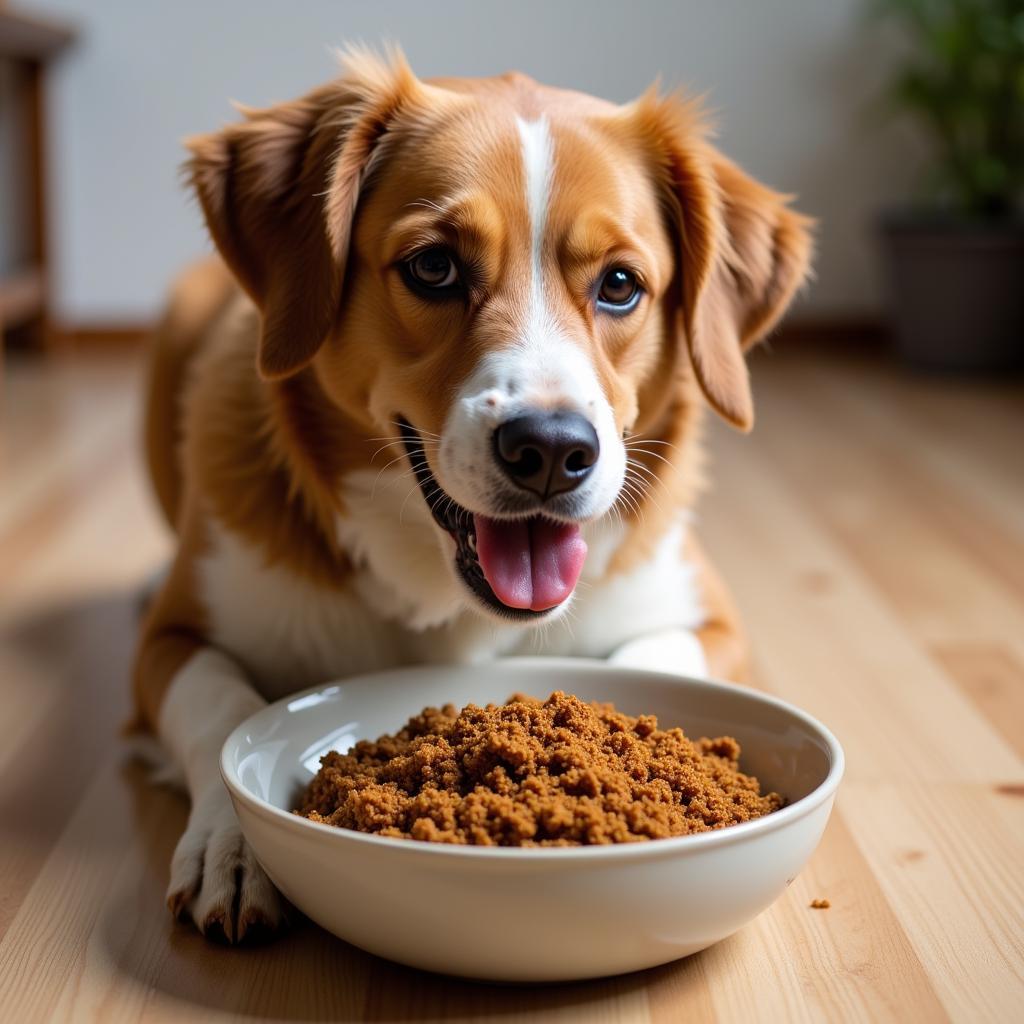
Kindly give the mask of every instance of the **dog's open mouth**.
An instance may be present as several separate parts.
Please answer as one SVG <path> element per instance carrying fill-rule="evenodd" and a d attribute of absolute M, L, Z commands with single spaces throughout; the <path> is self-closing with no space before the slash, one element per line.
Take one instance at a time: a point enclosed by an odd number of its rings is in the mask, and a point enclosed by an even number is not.
<path fill-rule="evenodd" d="M 542 615 L 567 600 L 576 586 L 587 554 L 587 546 L 576 523 L 558 522 L 540 515 L 516 519 L 494 519 L 470 512 L 459 505 L 440 487 L 430 470 L 420 437 L 412 426 L 402 419 L 400 427 L 407 454 L 426 502 L 436 522 L 451 535 L 456 545 L 456 568 L 471 591 L 487 605 L 507 617 L 521 619 Z"/>

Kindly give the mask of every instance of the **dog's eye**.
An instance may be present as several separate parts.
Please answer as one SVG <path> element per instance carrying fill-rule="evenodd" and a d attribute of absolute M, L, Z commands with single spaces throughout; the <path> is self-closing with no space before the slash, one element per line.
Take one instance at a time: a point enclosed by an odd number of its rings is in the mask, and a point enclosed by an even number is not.
<path fill-rule="evenodd" d="M 620 313 L 628 311 L 634 307 L 638 301 L 641 293 L 640 287 L 635 275 L 630 271 L 620 267 L 609 270 L 602 279 L 598 295 L 599 305 L 606 307 L 611 311 Z"/>
<path fill-rule="evenodd" d="M 432 290 L 451 288 L 459 283 L 459 275 L 456 263 L 450 252 L 442 247 L 434 247 L 420 252 L 405 262 L 404 266 L 408 277 L 419 287 Z"/>

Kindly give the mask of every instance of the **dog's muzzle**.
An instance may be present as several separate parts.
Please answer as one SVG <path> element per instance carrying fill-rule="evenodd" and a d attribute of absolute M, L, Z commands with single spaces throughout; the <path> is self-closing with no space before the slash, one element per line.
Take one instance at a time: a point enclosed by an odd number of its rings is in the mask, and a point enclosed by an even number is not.
<path fill-rule="evenodd" d="M 455 566 L 465 585 L 484 605 L 506 618 L 521 620 L 543 616 L 566 602 L 574 590 L 588 550 L 577 523 L 557 521 L 542 514 L 497 519 L 467 511 L 443 490 L 432 473 L 419 435 L 409 423 L 400 419 L 400 429 L 410 463 L 434 521 L 452 537 L 456 545 Z M 507 474 L 538 496 L 561 493 L 581 483 L 596 459 L 598 446 L 578 424 L 561 421 L 549 425 L 545 435 L 539 426 L 517 425 L 516 443 L 507 445 L 502 456 L 499 438 L 495 438 L 495 458 L 505 458 Z"/>

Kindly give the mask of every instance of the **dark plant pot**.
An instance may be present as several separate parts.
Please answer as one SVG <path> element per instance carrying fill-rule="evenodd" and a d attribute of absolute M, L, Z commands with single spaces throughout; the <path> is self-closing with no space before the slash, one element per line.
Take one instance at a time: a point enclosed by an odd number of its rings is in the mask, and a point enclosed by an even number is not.
<path fill-rule="evenodd" d="M 987 372 L 1024 369 L 1024 222 L 1007 220 L 990 222 L 958 220 L 936 214 L 907 213 L 884 217 L 881 228 L 888 261 L 890 298 L 897 353 L 909 364 L 929 370 Z"/>

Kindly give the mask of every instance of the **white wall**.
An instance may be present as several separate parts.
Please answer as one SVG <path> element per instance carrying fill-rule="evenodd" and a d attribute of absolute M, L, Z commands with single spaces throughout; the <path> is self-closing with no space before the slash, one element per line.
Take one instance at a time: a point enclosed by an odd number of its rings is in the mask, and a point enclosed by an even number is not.
<path fill-rule="evenodd" d="M 228 98 L 258 105 L 297 95 L 334 72 L 328 48 L 347 40 L 398 40 L 418 74 L 492 74 L 514 66 L 550 83 L 571 86 L 624 102 L 642 91 L 656 75 L 708 95 L 719 118 L 721 147 L 770 185 L 800 194 L 800 207 L 822 219 L 818 280 L 803 304 L 814 315 L 870 312 L 879 302 L 870 225 L 879 205 L 906 195 L 912 171 L 907 141 L 897 130 L 873 124 L 867 109 L 884 63 L 863 23 L 863 0 L 505 0 L 348 0 L 176 0 L 164 4 L 135 0 L 20 0 L 21 5 L 71 16 L 83 27 L 82 40 L 55 73 L 52 95 L 53 196 L 58 316 L 70 322 L 136 321 L 154 315 L 173 270 L 207 246 L 196 206 L 185 196 L 177 176 L 182 136 L 214 128 L 233 117 Z"/>

